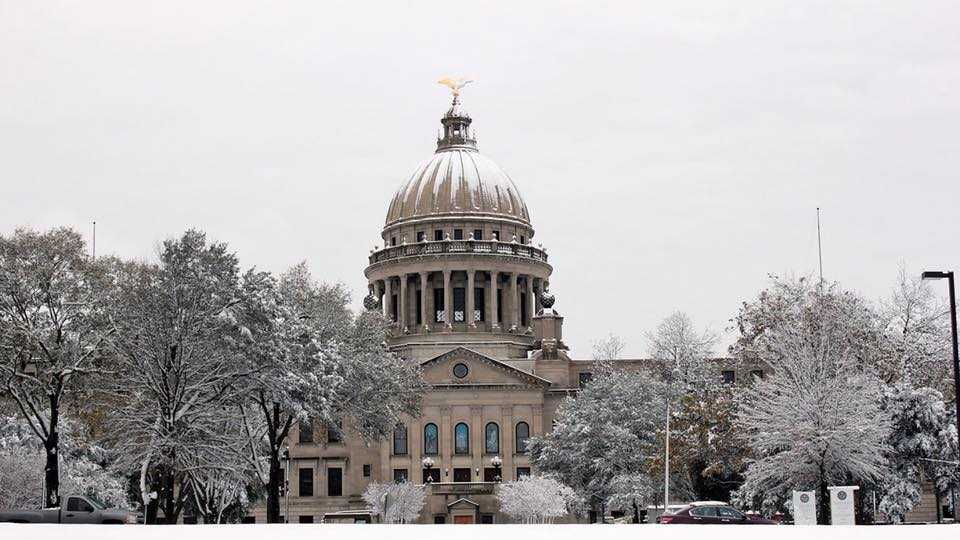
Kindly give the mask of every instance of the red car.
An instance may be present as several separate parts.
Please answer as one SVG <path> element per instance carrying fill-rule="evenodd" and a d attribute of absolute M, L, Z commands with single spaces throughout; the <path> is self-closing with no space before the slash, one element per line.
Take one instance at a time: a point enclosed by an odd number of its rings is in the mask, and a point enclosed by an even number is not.
<path fill-rule="evenodd" d="M 775 521 L 752 516 L 748 516 L 726 503 L 714 501 L 702 501 L 688 504 L 670 513 L 663 514 L 657 518 L 657 523 L 666 524 L 742 524 L 746 525 L 759 524 L 765 524 L 776 525 Z"/>

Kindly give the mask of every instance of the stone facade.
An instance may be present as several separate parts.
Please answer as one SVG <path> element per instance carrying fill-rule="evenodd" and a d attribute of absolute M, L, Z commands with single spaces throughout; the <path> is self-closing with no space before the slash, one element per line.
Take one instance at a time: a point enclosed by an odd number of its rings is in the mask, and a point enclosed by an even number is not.
<path fill-rule="evenodd" d="M 509 176 L 478 151 L 470 129 L 471 119 L 456 99 L 441 121 L 443 127 L 434 156 L 422 164 L 392 198 L 382 233 L 383 247 L 372 250 L 365 273 L 369 286 L 366 309 L 379 309 L 394 322 L 388 342 L 397 354 L 421 365 L 429 387 L 418 417 L 405 418 L 392 440 L 370 442 L 351 436 L 348 424 L 344 440 L 329 437 L 324 426 L 313 426 L 311 437 L 294 427 L 290 440 L 289 496 L 281 508 L 291 521 L 351 521 L 364 518 L 361 495 L 370 482 L 389 482 L 401 478 L 427 485 L 428 499 L 420 518 L 422 523 L 502 523 L 510 520 L 500 513 L 495 494 L 497 481 L 511 481 L 531 470 L 523 440 L 549 430 L 559 403 L 590 378 L 594 362 L 570 360 L 562 338 L 563 318 L 552 308 L 556 298 L 548 291 L 551 268 L 545 248 L 531 244 L 535 234 L 526 205 Z M 627 368 L 643 369 L 650 361 L 622 361 Z M 263 507 L 253 513 L 259 523 L 266 519 Z M 425 457 L 433 464 L 425 470 Z"/>

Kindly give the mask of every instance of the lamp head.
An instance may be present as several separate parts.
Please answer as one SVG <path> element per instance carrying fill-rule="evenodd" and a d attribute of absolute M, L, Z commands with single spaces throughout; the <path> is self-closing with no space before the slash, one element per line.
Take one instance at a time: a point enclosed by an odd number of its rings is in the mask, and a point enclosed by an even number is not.
<path fill-rule="evenodd" d="M 949 273 L 940 271 L 923 271 L 922 274 L 922 279 L 924 280 L 937 279 L 941 279 L 949 277 Z"/>

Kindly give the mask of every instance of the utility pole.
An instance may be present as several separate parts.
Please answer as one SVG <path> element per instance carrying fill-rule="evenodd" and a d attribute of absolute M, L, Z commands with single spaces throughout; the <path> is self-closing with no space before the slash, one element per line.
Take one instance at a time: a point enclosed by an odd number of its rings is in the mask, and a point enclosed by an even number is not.
<path fill-rule="evenodd" d="M 667 511 L 669 502 L 669 474 L 670 467 L 669 463 L 670 455 L 670 398 L 668 394 L 666 405 L 665 452 L 664 479 L 664 515 Z"/>
<path fill-rule="evenodd" d="M 820 282 L 822 283 L 824 278 L 823 277 L 822 250 L 821 228 L 820 217 L 821 212 L 819 207 L 817 207 L 817 221 L 818 243 L 819 272 L 820 278 Z"/>

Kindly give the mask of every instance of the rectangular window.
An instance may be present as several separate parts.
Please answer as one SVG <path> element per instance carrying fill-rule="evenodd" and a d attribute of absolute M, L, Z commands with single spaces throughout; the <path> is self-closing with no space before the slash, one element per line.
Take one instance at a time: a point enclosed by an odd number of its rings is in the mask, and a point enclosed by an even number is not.
<path fill-rule="evenodd" d="M 454 229 L 454 233 L 453 238 L 455 240 L 463 240 L 463 229 Z"/>
<path fill-rule="evenodd" d="M 433 467 L 429 469 L 423 469 L 422 480 L 423 483 L 434 482 L 440 482 L 440 469 L 437 467 Z"/>
<path fill-rule="evenodd" d="M 483 482 L 496 482 L 500 481 L 499 475 L 500 477 L 499 469 L 492 467 L 485 467 L 484 470 L 484 475 Z"/>
<path fill-rule="evenodd" d="M 465 322 L 465 289 L 461 287 L 455 287 L 453 290 L 453 298 L 454 322 Z"/>
<path fill-rule="evenodd" d="M 422 317 L 422 295 L 417 291 L 415 302 L 415 307 L 416 313 L 415 317 L 417 326 L 423 324 Z"/>
<path fill-rule="evenodd" d="M 721 374 L 722 374 L 722 379 L 724 384 L 734 384 L 736 381 L 735 371 L 731 370 L 723 370 Z"/>
<path fill-rule="evenodd" d="M 491 514 L 481 514 L 480 519 L 480 524 L 493 524 L 494 522 L 494 516 Z"/>
<path fill-rule="evenodd" d="M 392 246 L 396 246 L 397 243 L 396 238 L 397 237 L 391 237 L 390 241 L 390 245 Z"/>
<path fill-rule="evenodd" d="M 482 287 L 476 287 L 474 290 L 474 320 L 478 322 L 483 322 L 485 319 L 485 289 Z"/>
<path fill-rule="evenodd" d="M 443 239 L 443 231 L 441 230 L 435 230 L 434 233 L 434 241 L 442 241 Z"/>
<path fill-rule="evenodd" d="M 522 235 L 518 238 L 520 238 L 520 244 L 526 244 L 525 238 L 526 237 Z"/>
<path fill-rule="evenodd" d="M 309 420 L 301 420 L 298 425 L 298 442 L 301 444 L 312 443 L 314 442 L 313 429 L 312 422 Z"/>
<path fill-rule="evenodd" d="M 364 464 L 362 468 L 362 473 L 364 478 L 369 478 L 371 475 L 371 465 L 369 464 Z"/>
<path fill-rule="evenodd" d="M 527 295 L 525 292 L 521 292 L 520 296 L 520 324 L 523 326 L 529 326 L 527 303 Z"/>
<path fill-rule="evenodd" d="M 475 229 L 473 232 L 473 236 L 474 240 L 482 240 L 483 238 L 483 233 L 481 229 Z"/>
<path fill-rule="evenodd" d="M 329 444 L 335 444 L 343 442 L 342 433 L 342 420 L 338 420 L 334 426 L 329 426 L 327 429 L 327 440 Z"/>
<path fill-rule="evenodd" d="M 463 483 L 472 481 L 471 472 L 471 468 L 454 468 L 454 482 L 458 482 Z"/>
<path fill-rule="evenodd" d="M 391 316 L 393 321 L 396 322 L 399 320 L 399 303 L 398 294 L 391 294 Z"/>
<path fill-rule="evenodd" d="M 426 235 L 424 231 L 418 231 L 416 234 L 416 240 L 418 243 L 423 242 L 425 241 Z"/>
<path fill-rule="evenodd" d="M 518 479 L 522 477 L 528 477 L 531 475 L 531 471 L 530 467 L 517 467 L 516 470 L 516 478 Z"/>
<path fill-rule="evenodd" d="M 393 469 L 393 479 L 395 483 L 402 483 L 408 481 L 408 469 L 403 468 L 401 469 Z"/>
<path fill-rule="evenodd" d="M 439 514 L 438 515 L 434 515 L 434 521 L 433 519 L 434 524 L 444 524 L 446 523 L 445 519 L 445 515 Z"/>
<path fill-rule="evenodd" d="M 343 469 L 338 467 L 327 467 L 327 496 L 334 497 L 342 496 L 343 484 Z"/>
<path fill-rule="evenodd" d="M 444 288 L 433 288 L 434 298 L 435 322 L 441 323 L 444 322 Z"/>
<path fill-rule="evenodd" d="M 578 374 L 579 380 L 579 387 L 584 388 L 592 379 L 592 373 L 588 372 L 581 372 Z"/>
<path fill-rule="evenodd" d="M 311 497 L 314 495 L 313 482 L 313 468 L 300 468 L 298 472 L 298 495 L 301 497 Z"/>
<path fill-rule="evenodd" d="M 310 524 L 314 523 L 314 517 L 311 515 L 302 515 L 298 516 L 298 522 L 301 524 Z"/>

